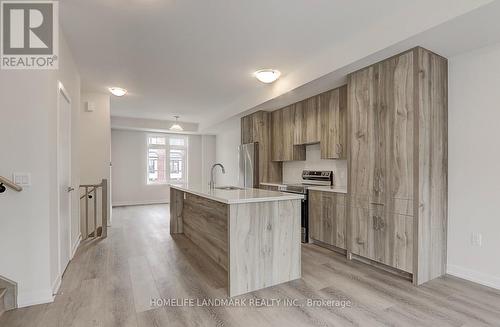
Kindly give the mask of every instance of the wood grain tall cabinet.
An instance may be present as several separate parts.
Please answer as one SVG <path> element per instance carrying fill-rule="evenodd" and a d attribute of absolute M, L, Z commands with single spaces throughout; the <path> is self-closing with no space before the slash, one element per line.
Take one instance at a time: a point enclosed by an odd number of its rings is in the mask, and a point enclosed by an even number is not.
<path fill-rule="evenodd" d="M 281 182 L 282 176 L 282 162 L 273 162 L 271 159 L 272 144 L 271 133 L 271 112 L 259 111 L 241 118 L 241 143 L 243 144 L 257 142 L 259 143 L 259 182 Z"/>
<path fill-rule="evenodd" d="M 347 157 L 346 137 L 347 117 L 347 85 L 323 93 L 319 95 L 320 111 L 320 139 L 321 159 L 346 159 Z"/>
<path fill-rule="evenodd" d="M 447 192 L 447 60 L 425 49 L 418 47 L 348 75 L 348 221 L 347 252 L 380 263 L 410 274 L 414 284 L 418 285 L 444 274 L 446 270 Z"/>

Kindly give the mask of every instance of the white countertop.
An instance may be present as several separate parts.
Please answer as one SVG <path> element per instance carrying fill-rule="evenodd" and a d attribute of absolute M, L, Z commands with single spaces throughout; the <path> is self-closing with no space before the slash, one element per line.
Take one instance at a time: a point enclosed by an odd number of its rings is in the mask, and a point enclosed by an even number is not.
<path fill-rule="evenodd" d="M 260 202 L 291 200 L 299 200 L 303 199 L 303 195 L 298 194 L 278 192 L 259 189 L 247 188 L 239 190 L 224 190 L 218 189 L 210 190 L 208 186 L 204 186 L 195 184 L 170 184 L 170 187 L 182 191 L 227 204 L 251 203 Z"/>
<path fill-rule="evenodd" d="M 345 186 L 309 186 L 308 189 L 309 190 L 323 191 L 327 192 L 340 193 L 347 194 L 347 187 Z M 283 186 L 288 183 L 272 183 L 262 182 L 264 183 L 260 183 L 260 185 L 269 186 L 273 186 L 278 187 Z"/>
<path fill-rule="evenodd" d="M 307 188 L 309 189 L 308 190 L 322 191 L 327 192 L 340 193 L 347 194 L 347 187 L 337 186 L 311 186 Z"/>
<path fill-rule="evenodd" d="M 269 186 L 275 186 L 277 187 L 284 186 L 284 183 L 273 183 L 261 182 L 260 185 Z"/>

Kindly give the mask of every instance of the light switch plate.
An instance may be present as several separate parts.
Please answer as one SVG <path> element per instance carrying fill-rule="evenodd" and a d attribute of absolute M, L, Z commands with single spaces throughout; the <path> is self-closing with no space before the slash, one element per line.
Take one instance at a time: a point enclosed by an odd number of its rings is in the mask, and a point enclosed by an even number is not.
<path fill-rule="evenodd" d="M 473 246 L 477 246 L 481 247 L 482 245 L 482 234 L 477 232 L 473 232 L 471 238 L 471 242 Z"/>
<path fill-rule="evenodd" d="M 93 112 L 95 111 L 95 107 L 96 107 L 94 102 L 88 101 L 87 100 L 85 110 L 88 112 Z"/>
<path fill-rule="evenodd" d="M 20 186 L 26 187 L 27 186 L 31 186 L 31 174 L 29 173 L 13 173 L 13 179 L 14 183 Z"/>

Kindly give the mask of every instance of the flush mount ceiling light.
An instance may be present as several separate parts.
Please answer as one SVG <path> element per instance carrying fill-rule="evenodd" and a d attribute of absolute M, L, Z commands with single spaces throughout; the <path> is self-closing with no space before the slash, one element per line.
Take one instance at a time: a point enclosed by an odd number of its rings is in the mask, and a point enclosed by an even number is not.
<path fill-rule="evenodd" d="M 110 87 L 109 90 L 114 96 L 121 97 L 127 94 L 127 90 L 119 87 Z"/>
<path fill-rule="evenodd" d="M 170 128 L 171 132 L 172 131 L 180 132 L 184 130 L 180 124 L 179 125 L 178 120 L 179 116 L 174 116 L 176 120 L 176 121 Z"/>
<path fill-rule="evenodd" d="M 254 74 L 257 79 L 262 82 L 267 84 L 272 83 L 278 79 L 280 77 L 281 73 L 280 71 L 272 69 L 263 69 L 256 71 Z"/>

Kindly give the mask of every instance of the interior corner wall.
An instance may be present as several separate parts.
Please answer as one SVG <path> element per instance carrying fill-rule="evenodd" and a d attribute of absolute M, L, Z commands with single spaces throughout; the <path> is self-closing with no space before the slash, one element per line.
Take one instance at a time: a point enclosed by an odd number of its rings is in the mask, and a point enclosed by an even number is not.
<path fill-rule="evenodd" d="M 80 110 L 79 139 L 80 184 L 84 184 L 88 185 L 99 184 L 104 179 L 108 179 L 108 199 L 111 199 L 112 190 L 111 175 L 111 138 L 110 95 L 103 93 L 82 93 Z M 108 201 L 108 223 L 111 223 L 111 201 Z M 92 103 L 94 111 L 87 111 L 87 103 Z M 97 213 L 100 217 L 100 206 Z"/>
<path fill-rule="evenodd" d="M 112 158 L 113 162 L 112 177 L 112 205 L 117 206 L 146 204 L 165 203 L 169 203 L 169 187 L 166 185 L 148 185 L 146 173 L 147 138 L 148 132 L 141 131 L 112 129 Z M 204 136 L 198 135 L 188 135 L 188 157 L 187 161 L 188 167 L 188 181 L 191 183 L 202 183 L 204 173 L 203 171 L 206 167 L 204 158 L 215 157 L 215 153 L 210 155 L 210 151 L 216 151 L 213 147 L 205 146 L 209 141 L 203 141 Z"/>
<path fill-rule="evenodd" d="M 55 255 L 56 236 L 57 198 L 55 191 L 57 171 L 55 164 L 57 160 L 57 146 L 55 129 L 57 125 L 57 103 L 58 81 L 63 83 L 72 97 L 78 101 L 80 90 L 80 77 L 61 31 L 60 36 L 60 67 L 57 71 L 43 70 L 0 70 L 0 148 L 3 154 L 1 158 L 0 175 L 11 178 L 14 172 L 31 173 L 31 185 L 25 187 L 20 193 L 10 190 L 0 195 L 0 229 L 3 233 L 0 239 L 0 274 L 18 283 L 18 303 L 20 307 L 53 301 L 53 282 L 57 274 Z M 78 117 L 75 108 L 72 114 L 72 121 L 77 123 Z"/>
<path fill-rule="evenodd" d="M 500 260 L 496 259 L 500 248 L 500 209 L 499 205 L 500 187 L 500 175 L 498 167 L 500 160 L 500 148 L 498 144 L 500 133 L 498 126 L 500 119 L 500 94 L 498 90 L 500 83 L 500 44 L 476 50 L 449 59 L 449 192 L 448 251 L 448 273 L 486 285 L 500 289 Z M 472 233 L 480 233 L 482 237 L 482 246 L 472 245 Z"/>

